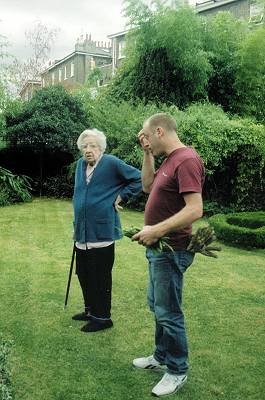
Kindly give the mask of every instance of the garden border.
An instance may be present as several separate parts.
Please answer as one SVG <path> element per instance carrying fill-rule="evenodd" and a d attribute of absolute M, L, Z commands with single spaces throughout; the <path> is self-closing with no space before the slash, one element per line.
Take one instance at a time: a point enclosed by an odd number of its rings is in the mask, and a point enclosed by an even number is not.
<path fill-rule="evenodd" d="M 214 228 L 217 238 L 229 244 L 235 245 L 247 248 L 265 248 L 265 212 L 261 211 L 255 212 L 245 212 L 230 214 L 217 214 L 209 218 L 209 224 Z"/>

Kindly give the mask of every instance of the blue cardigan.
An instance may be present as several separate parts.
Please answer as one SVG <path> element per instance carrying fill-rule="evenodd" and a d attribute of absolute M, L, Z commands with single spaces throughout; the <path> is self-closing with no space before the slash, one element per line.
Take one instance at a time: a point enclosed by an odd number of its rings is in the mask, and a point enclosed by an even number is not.
<path fill-rule="evenodd" d="M 82 243 L 91 242 L 112 241 L 122 238 L 122 233 L 119 215 L 114 206 L 115 200 L 119 194 L 125 203 L 131 196 L 138 194 L 141 190 L 141 174 L 139 170 L 127 164 L 116 157 L 111 155 L 104 154 L 95 169 L 89 184 L 86 183 L 86 174 L 87 162 L 82 158 L 78 160 L 75 176 L 75 185 L 73 198 L 74 214 L 74 240 Z"/>

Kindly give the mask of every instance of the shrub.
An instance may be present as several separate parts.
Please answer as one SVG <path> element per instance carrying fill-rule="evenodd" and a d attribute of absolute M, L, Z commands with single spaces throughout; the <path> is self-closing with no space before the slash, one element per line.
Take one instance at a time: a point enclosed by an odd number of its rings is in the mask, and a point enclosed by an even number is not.
<path fill-rule="evenodd" d="M 63 175 L 59 175 L 52 177 L 48 178 L 43 184 L 43 191 L 45 195 L 49 197 L 62 198 L 70 198 L 73 196 L 74 182 L 71 180 L 69 180 L 67 175 L 65 174 L 61 174 Z"/>
<path fill-rule="evenodd" d="M 203 212 L 204 216 L 209 217 L 219 213 L 226 214 L 230 213 L 234 211 L 231 207 L 226 207 L 219 203 L 215 201 L 213 201 L 205 200 L 203 203 Z"/>
<path fill-rule="evenodd" d="M 261 212 L 246 212 L 226 215 L 222 214 L 218 214 L 209 218 L 209 223 L 214 229 L 218 239 L 220 239 L 229 244 L 232 244 L 249 248 L 265 248 L 265 212 L 259 211 Z"/>
<path fill-rule="evenodd" d="M 12 342 L 3 338 L 1 334 L 0 337 L 0 399 L 3 400 L 12 400 L 12 395 L 11 384 L 10 373 L 7 366 L 7 357 L 10 351 L 11 345 L 12 347 Z"/>
<path fill-rule="evenodd" d="M 44 194 L 49 197 L 62 198 L 72 198 L 73 195 L 74 185 L 75 172 L 77 161 L 75 161 L 70 164 L 62 167 L 61 169 L 61 173 L 51 177 L 47 178 L 44 182 L 43 186 L 44 190 Z"/>
<path fill-rule="evenodd" d="M 31 179 L 24 175 L 18 176 L 20 175 L 15 175 L 10 171 L 0 166 L 0 206 L 4 206 L 18 202 L 24 202 L 31 201 L 32 198 L 29 190 L 31 190 Z"/>
<path fill-rule="evenodd" d="M 236 117 L 232 117 L 225 113 L 222 108 L 208 103 L 197 103 L 190 106 L 184 111 L 180 111 L 177 107 L 151 103 L 146 105 L 142 102 L 134 104 L 125 101 L 118 103 L 108 100 L 104 94 L 93 100 L 86 100 L 86 109 L 92 126 L 104 131 L 107 137 L 108 147 L 107 151 L 138 168 L 142 166 L 142 151 L 138 142 L 137 135 L 142 126 L 143 121 L 154 113 L 161 112 L 168 112 L 176 119 L 180 138 L 185 144 L 194 146 L 204 161 L 206 168 L 205 198 L 223 205 L 226 209 L 217 210 L 222 213 L 227 212 L 229 207 L 238 211 L 265 209 L 265 170 L 264 166 L 265 160 L 265 127 L 250 120 Z"/>

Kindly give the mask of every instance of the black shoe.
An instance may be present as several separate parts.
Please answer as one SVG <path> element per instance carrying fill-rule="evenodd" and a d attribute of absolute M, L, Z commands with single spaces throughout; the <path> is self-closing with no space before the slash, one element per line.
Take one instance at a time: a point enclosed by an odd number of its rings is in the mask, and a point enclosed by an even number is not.
<path fill-rule="evenodd" d="M 108 320 L 102 323 L 97 322 L 93 320 L 92 321 L 82 327 L 81 330 L 83 332 L 87 332 L 85 333 L 91 332 L 95 332 L 109 328 L 110 328 L 114 325 L 113 324 L 112 320 Z"/>
<path fill-rule="evenodd" d="M 90 320 L 91 316 L 90 318 L 90 315 L 84 312 L 76 314 L 73 316 L 72 315 L 72 320 L 82 321 L 86 321 Z"/>

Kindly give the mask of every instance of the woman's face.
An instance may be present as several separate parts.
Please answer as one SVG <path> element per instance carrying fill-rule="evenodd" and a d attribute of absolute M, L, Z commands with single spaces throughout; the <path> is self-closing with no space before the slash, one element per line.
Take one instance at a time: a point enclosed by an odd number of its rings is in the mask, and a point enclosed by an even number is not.
<path fill-rule="evenodd" d="M 101 155 L 102 153 L 98 145 L 96 138 L 93 136 L 88 136 L 83 140 L 82 145 L 82 147 L 81 147 L 84 159 L 88 162 L 89 165 L 93 166 L 97 161 Z"/>

